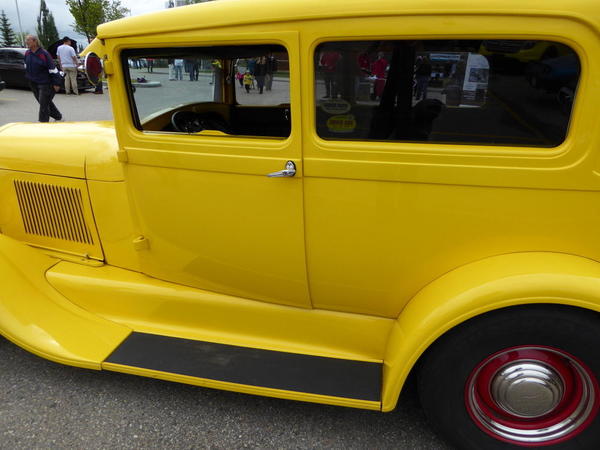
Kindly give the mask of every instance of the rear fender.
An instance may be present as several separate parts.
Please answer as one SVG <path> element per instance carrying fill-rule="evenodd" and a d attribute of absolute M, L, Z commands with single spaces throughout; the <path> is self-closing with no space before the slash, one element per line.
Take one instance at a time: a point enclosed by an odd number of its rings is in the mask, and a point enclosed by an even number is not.
<path fill-rule="evenodd" d="M 600 312 L 600 263 L 578 256 L 555 253 L 515 253 L 488 258 L 458 268 L 446 274 L 425 287 L 413 298 L 402 312 L 393 327 L 385 353 L 382 411 L 389 411 L 395 408 L 402 387 L 409 373 L 419 358 L 436 339 L 455 326 L 473 317 L 495 309 L 526 304 L 541 303 L 570 305 Z"/>

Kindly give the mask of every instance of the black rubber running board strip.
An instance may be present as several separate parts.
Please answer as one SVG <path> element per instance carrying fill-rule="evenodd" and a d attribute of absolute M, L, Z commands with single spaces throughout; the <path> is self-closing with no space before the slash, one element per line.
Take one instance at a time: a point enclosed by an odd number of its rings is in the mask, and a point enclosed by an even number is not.
<path fill-rule="evenodd" d="M 134 332 L 110 355 L 106 362 L 213 380 L 299 392 L 370 401 L 380 401 L 382 376 L 382 364 L 266 350 Z"/>

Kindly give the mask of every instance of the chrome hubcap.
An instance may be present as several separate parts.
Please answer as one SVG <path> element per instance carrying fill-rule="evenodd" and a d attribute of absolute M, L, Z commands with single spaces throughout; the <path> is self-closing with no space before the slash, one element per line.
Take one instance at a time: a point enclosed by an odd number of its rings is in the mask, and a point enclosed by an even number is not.
<path fill-rule="evenodd" d="M 536 346 L 523 346 L 504 350 L 485 359 L 472 373 L 465 386 L 465 405 L 469 414 L 477 426 L 496 439 L 516 445 L 529 446 L 551 445 L 568 440 L 585 429 L 597 414 L 599 407 L 599 393 L 598 384 L 592 372 L 584 364 L 565 352 L 548 347 Z"/>
<path fill-rule="evenodd" d="M 546 366 L 538 363 L 529 362 L 527 363 L 516 363 L 505 366 L 492 380 L 492 396 L 499 406 L 509 413 L 522 418 L 537 417 L 549 413 L 556 407 L 562 398 L 564 390 L 563 382 L 558 373 Z"/>

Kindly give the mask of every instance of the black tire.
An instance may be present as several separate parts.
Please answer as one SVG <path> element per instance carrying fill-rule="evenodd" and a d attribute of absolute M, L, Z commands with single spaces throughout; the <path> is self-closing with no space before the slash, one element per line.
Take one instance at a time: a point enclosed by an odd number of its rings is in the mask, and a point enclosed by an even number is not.
<path fill-rule="evenodd" d="M 578 434 L 567 433 L 563 438 L 543 442 L 535 447 L 549 450 L 600 449 L 600 415 L 598 411 L 598 380 L 600 376 L 600 314 L 571 307 L 552 305 L 529 305 L 495 311 L 470 320 L 450 331 L 436 342 L 426 353 L 421 360 L 418 373 L 419 395 L 426 414 L 435 429 L 459 450 L 481 450 L 523 449 L 518 440 L 501 441 L 493 430 L 483 431 L 482 420 L 477 425 L 471 396 L 464 395 L 468 384 L 467 393 L 475 392 L 473 380 L 495 361 L 493 355 L 500 353 L 503 358 L 515 349 L 557 351 L 565 366 L 577 366 L 585 370 L 573 369 L 574 374 L 586 373 L 580 379 L 588 381 L 595 400 L 587 400 L 589 411 L 586 422 L 578 427 Z M 541 419 L 553 413 L 539 417 L 539 423 L 544 423 Z M 574 358 L 562 358 L 563 354 Z M 498 374 L 503 369 L 499 369 L 493 374 Z M 515 365 L 521 360 L 516 357 Z M 491 376 L 484 381 L 492 380 Z"/>

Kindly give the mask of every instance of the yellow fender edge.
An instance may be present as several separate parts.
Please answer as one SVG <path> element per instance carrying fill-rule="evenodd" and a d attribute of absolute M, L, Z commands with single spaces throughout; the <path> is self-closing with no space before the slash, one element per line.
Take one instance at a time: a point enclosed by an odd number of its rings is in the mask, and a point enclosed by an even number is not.
<path fill-rule="evenodd" d="M 0 333 L 15 344 L 41 357 L 64 364 L 100 370 L 101 364 L 112 352 L 131 332 L 129 328 L 98 317 L 74 305 L 52 287 L 45 278 L 46 271 L 58 262 L 37 250 L 0 234 Z"/>
<path fill-rule="evenodd" d="M 496 256 L 465 265 L 446 274 L 422 289 L 409 303 L 399 316 L 391 332 L 385 355 L 382 411 L 390 411 L 395 408 L 402 386 L 415 363 L 432 343 L 450 329 L 469 319 L 492 310 L 518 305 L 540 303 L 562 304 L 600 311 L 600 263 L 581 257 L 567 254 L 541 253 L 519 253 Z"/>

